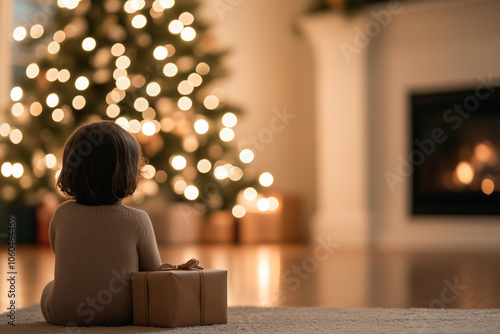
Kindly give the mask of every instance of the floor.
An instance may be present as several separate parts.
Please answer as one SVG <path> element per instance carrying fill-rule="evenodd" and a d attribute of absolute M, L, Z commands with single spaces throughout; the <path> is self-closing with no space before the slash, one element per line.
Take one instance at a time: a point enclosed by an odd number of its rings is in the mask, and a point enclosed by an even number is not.
<path fill-rule="evenodd" d="M 356 251 L 348 251 L 324 240 L 320 243 L 309 245 L 241 245 L 159 246 L 162 260 L 174 264 L 179 264 L 193 257 L 198 258 L 206 269 L 228 269 L 228 305 L 351 307 L 394 307 L 398 308 L 417 307 L 452 308 L 470 309 L 475 308 L 500 308 L 500 254 L 427 254 Z M 38 302 L 44 285 L 53 278 L 54 256 L 50 248 L 32 245 L 18 245 L 16 255 L 17 276 L 16 287 L 16 307 L 20 308 Z M 0 246 L 0 264 L 2 268 L 0 291 L 0 309 L 4 310 L 9 302 L 7 278 L 7 249 L 5 244 Z"/>

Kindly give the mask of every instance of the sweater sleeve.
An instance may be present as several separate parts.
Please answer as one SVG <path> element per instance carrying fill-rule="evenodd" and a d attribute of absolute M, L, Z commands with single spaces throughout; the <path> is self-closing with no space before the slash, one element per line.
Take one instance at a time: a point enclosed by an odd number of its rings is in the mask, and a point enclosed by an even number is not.
<path fill-rule="evenodd" d="M 154 271 L 158 270 L 162 263 L 159 253 L 153 227 L 148 215 L 145 213 L 143 214 L 144 218 L 142 220 L 143 230 L 139 239 L 138 247 L 139 261 L 139 271 Z"/>
<path fill-rule="evenodd" d="M 49 242 L 52 249 L 55 254 L 55 234 L 56 236 L 55 229 L 56 231 L 54 220 L 53 218 L 49 226 Z M 55 214 L 56 216 L 57 212 L 57 210 Z"/>

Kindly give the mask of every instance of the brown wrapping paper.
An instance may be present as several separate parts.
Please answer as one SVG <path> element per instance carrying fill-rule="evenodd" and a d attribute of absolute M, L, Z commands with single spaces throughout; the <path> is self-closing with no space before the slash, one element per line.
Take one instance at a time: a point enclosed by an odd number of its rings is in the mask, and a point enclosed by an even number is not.
<path fill-rule="evenodd" d="M 168 327 L 176 327 L 221 324 L 227 323 L 227 270 L 205 270 L 186 268 L 181 266 L 162 265 L 161 271 L 138 272 L 132 273 L 133 313 L 133 325 Z"/>

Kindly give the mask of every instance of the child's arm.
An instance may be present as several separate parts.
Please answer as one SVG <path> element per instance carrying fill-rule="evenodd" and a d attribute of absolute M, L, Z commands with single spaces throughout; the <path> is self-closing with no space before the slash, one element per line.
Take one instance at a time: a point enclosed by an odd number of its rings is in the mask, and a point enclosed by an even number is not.
<path fill-rule="evenodd" d="M 141 237 L 138 245 L 139 261 L 139 271 L 154 271 L 158 270 L 162 263 L 159 253 L 153 228 L 150 220 L 147 214 L 144 213 L 142 237 Z"/>

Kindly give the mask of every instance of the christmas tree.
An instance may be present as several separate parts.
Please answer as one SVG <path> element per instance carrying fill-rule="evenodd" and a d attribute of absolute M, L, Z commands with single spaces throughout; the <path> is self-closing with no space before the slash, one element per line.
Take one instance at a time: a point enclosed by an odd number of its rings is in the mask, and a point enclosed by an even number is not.
<path fill-rule="evenodd" d="M 236 151 L 233 128 L 237 122 L 240 111 L 226 102 L 223 90 L 214 86 L 214 81 L 226 75 L 220 61 L 224 53 L 217 51 L 205 24 L 195 19 L 198 3 L 193 0 L 157 0 L 153 1 L 137 0 L 59 0 L 57 12 L 48 26 L 16 27 L 12 35 L 19 45 L 32 51 L 38 60 L 26 66 L 26 80 L 11 90 L 12 107 L 9 121 L 0 125 L 2 188 L 3 200 L 24 200 L 41 189 L 56 192 L 55 179 L 60 168 L 60 152 L 63 142 L 78 125 L 103 119 L 112 120 L 136 136 L 148 161 L 143 169 L 144 177 L 132 199 L 138 202 L 163 190 L 174 200 L 191 201 L 208 211 L 220 209 L 231 209 L 235 217 L 245 215 L 245 207 L 235 203 L 239 193 L 249 202 L 260 200 L 259 210 L 265 211 L 278 205 L 257 193 L 257 176 L 244 167 L 253 160 L 253 152 L 248 149 Z M 270 173 L 262 173 L 259 179 L 261 186 L 268 186 L 273 182 Z"/>

